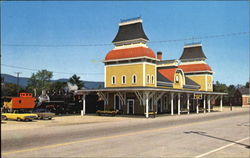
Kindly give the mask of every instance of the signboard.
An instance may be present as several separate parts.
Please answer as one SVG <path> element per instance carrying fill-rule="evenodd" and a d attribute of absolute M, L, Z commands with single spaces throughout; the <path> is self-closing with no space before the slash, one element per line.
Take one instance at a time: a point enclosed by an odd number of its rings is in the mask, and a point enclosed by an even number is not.
<path fill-rule="evenodd" d="M 202 99 L 202 94 L 194 94 L 194 99 Z"/>

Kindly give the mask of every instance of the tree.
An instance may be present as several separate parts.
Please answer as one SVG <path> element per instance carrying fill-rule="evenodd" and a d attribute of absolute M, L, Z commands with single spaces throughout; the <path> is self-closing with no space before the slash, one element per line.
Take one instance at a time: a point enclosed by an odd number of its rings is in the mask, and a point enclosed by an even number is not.
<path fill-rule="evenodd" d="M 249 82 L 246 82 L 245 86 L 246 88 L 250 88 L 250 86 Z"/>
<path fill-rule="evenodd" d="M 218 92 L 222 92 L 227 93 L 227 88 L 226 84 L 219 83 L 219 81 L 216 81 L 216 84 L 213 84 L 213 91 Z"/>
<path fill-rule="evenodd" d="M 50 83 L 51 78 L 53 77 L 53 73 L 49 71 L 45 70 L 41 70 L 34 74 L 33 72 L 31 78 L 30 77 L 28 81 L 28 85 L 27 87 L 29 91 L 33 91 L 35 88 L 37 92 L 37 94 L 41 94 L 42 89 L 43 90 L 45 90 L 49 89 Z"/>
<path fill-rule="evenodd" d="M 49 90 L 52 91 L 58 92 L 59 91 L 63 91 L 66 86 L 67 86 L 67 82 L 63 82 L 55 81 L 57 82 L 52 82 L 50 85 Z"/>
<path fill-rule="evenodd" d="M 236 87 L 233 85 L 229 85 L 227 88 L 228 95 L 229 97 L 233 97 L 234 94 L 236 90 Z"/>
<path fill-rule="evenodd" d="M 20 91 L 24 91 L 22 87 L 18 86 L 17 84 L 11 83 L 5 83 L 3 86 L 2 84 L 1 91 L 2 96 L 16 96 L 20 95 L 18 94 L 17 93 L 18 88 Z"/>
<path fill-rule="evenodd" d="M 84 87 L 84 85 L 83 81 L 80 80 L 80 77 L 75 74 L 70 78 L 69 77 L 69 82 L 72 84 L 76 84 L 78 87 L 78 89 L 82 89 L 80 88 Z"/>

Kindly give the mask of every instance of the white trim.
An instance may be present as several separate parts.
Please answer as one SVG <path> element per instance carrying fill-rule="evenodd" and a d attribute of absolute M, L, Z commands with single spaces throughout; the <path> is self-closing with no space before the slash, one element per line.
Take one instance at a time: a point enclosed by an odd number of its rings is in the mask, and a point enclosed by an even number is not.
<path fill-rule="evenodd" d="M 126 75 L 122 75 L 121 78 L 121 82 L 122 84 L 126 84 Z M 123 77 L 125 77 L 125 82 L 123 82 Z"/>
<path fill-rule="evenodd" d="M 207 92 L 208 88 L 207 75 L 205 75 L 205 89 Z"/>
<path fill-rule="evenodd" d="M 204 75 L 210 75 L 210 76 L 214 76 L 212 74 L 186 74 L 186 73 L 189 73 L 189 72 L 184 72 L 185 76 L 204 76 Z M 191 73 L 191 72 L 190 72 Z"/>
<path fill-rule="evenodd" d="M 134 19 L 136 20 L 132 20 L 119 23 L 119 26 L 127 25 L 137 23 L 142 23 L 143 22 L 142 19 Z"/>
<path fill-rule="evenodd" d="M 250 97 L 250 95 L 244 95 L 246 94 L 242 95 L 242 97 Z"/>
<path fill-rule="evenodd" d="M 147 85 L 146 84 L 145 78 L 146 76 L 146 69 L 145 62 L 143 62 L 143 86 Z"/>
<path fill-rule="evenodd" d="M 200 64 L 208 64 L 206 62 L 201 60 L 202 61 L 193 61 L 183 62 L 182 61 L 180 65 L 187 65 Z"/>
<path fill-rule="evenodd" d="M 202 44 L 200 43 L 198 44 L 193 44 L 185 45 L 184 48 L 189 48 L 193 47 L 202 46 Z"/>
<path fill-rule="evenodd" d="M 151 75 L 152 84 L 155 84 L 155 79 L 154 75 Z"/>
<path fill-rule="evenodd" d="M 208 72 L 213 74 L 215 72 L 211 71 L 191 71 L 187 72 L 183 72 L 186 73 L 197 73 Z M 211 75 L 211 74 L 210 73 L 210 75 Z"/>
<path fill-rule="evenodd" d="M 146 56 L 140 56 L 138 57 L 129 58 L 115 59 L 109 60 L 105 60 L 101 61 L 104 63 L 106 62 L 119 61 L 127 60 L 136 59 L 143 59 L 144 58 L 153 60 L 160 61 L 159 59 Z"/>
<path fill-rule="evenodd" d="M 112 43 L 116 45 L 117 44 L 128 43 L 133 42 L 142 41 L 147 42 L 148 40 L 142 38 L 139 38 L 131 40 L 127 40 L 115 42 Z"/>
<path fill-rule="evenodd" d="M 142 43 L 135 43 L 137 44 L 133 44 L 118 46 L 114 46 L 116 47 L 112 49 L 114 50 L 125 49 L 130 48 L 143 47 L 148 48 L 148 46 L 146 44 Z"/>
<path fill-rule="evenodd" d="M 133 62 L 135 63 L 130 63 L 118 64 L 110 65 L 106 65 L 106 67 L 120 66 L 127 65 L 133 65 L 142 64 L 146 64 L 155 66 L 157 64 L 152 63 L 142 62 Z"/>
<path fill-rule="evenodd" d="M 117 76 L 113 75 L 111 77 L 111 84 L 114 85 L 116 84 L 116 77 Z M 113 80 L 113 76 L 114 78 L 114 83 Z"/>
<path fill-rule="evenodd" d="M 133 101 L 133 115 L 134 113 L 134 103 L 135 103 L 134 99 L 127 99 L 127 114 L 129 114 L 129 101 Z"/>
<path fill-rule="evenodd" d="M 106 66 L 104 66 L 104 86 L 106 89 Z"/>

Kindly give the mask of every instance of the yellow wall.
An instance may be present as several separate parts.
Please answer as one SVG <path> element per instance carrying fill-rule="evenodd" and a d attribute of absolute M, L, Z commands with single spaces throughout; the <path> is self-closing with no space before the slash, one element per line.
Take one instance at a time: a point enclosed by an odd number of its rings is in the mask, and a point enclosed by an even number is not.
<path fill-rule="evenodd" d="M 193 75 L 188 75 L 189 78 L 194 81 L 201 86 L 199 90 L 202 91 L 213 91 L 212 86 L 213 86 L 212 83 L 213 80 L 212 77 L 213 79 L 212 75 L 195 75 L 191 76 Z M 210 84 L 212 85 L 209 85 Z"/>
<path fill-rule="evenodd" d="M 136 64 L 132 64 L 132 63 L 128 65 L 114 65 L 108 66 L 110 65 L 105 66 L 106 70 L 106 72 L 105 83 L 106 87 L 137 87 L 141 86 L 154 87 L 156 86 L 156 80 L 157 82 L 156 73 L 156 66 L 154 65 L 149 64 L 145 63 L 145 65 L 143 63 Z M 134 83 L 132 83 L 132 76 L 135 74 L 137 77 L 137 81 L 134 85 Z M 122 84 L 122 76 L 125 75 L 126 77 L 126 83 L 124 84 Z M 116 78 L 116 84 L 112 84 L 112 76 L 115 76 Z M 147 75 L 151 76 L 150 77 L 150 81 L 151 82 L 147 83 Z M 152 74 L 154 77 L 154 85 L 152 82 Z M 143 76 L 143 72 L 144 66 L 145 66 L 145 73 Z M 145 85 L 143 84 L 143 80 L 144 78 Z"/>
<path fill-rule="evenodd" d="M 206 90 L 210 91 L 213 91 L 213 76 L 212 75 L 208 75 L 207 78 L 208 89 Z"/>
<path fill-rule="evenodd" d="M 146 64 L 145 65 L 145 69 L 146 67 L 145 72 L 145 85 L 149 87 L 156 87 L 157 82 L 156 73 L 156 65 Z M 148 84 L 147 80 L 147 76 L 149 75 L 150 76 L 150 80 L 148 81 L 150 81 Z M 154 80 L 152 83 L 152 76 L 154 76 Z"/>

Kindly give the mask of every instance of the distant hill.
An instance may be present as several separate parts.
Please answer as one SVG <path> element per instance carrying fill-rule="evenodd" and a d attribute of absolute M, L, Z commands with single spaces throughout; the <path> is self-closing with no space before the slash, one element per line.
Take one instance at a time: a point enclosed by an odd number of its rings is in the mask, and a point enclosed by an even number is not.
<path fill-rule="evenodd" d="M 88 81 L 82 81 L 84 82 L 84 86 L 86 89 L 90 89 L 103 88 L 104 86 L 104 82 L 100 82 Z M 1 74 L 1 77 L 5 78 L 4 79 L 3 83 L 15 83 L 16 85 L 17 81 L 17 77 L 7 74 Z M 19 77 L 19 85 L 22 87 L 26 87 L 28 83 L 28 78 L 24 77 Z M 62 82 L 66 82 L 69 80 L 67 79 L 59 79 L 57 80 L 52 80 L 52 82 L 56 82 L 57 81 Z"/>

